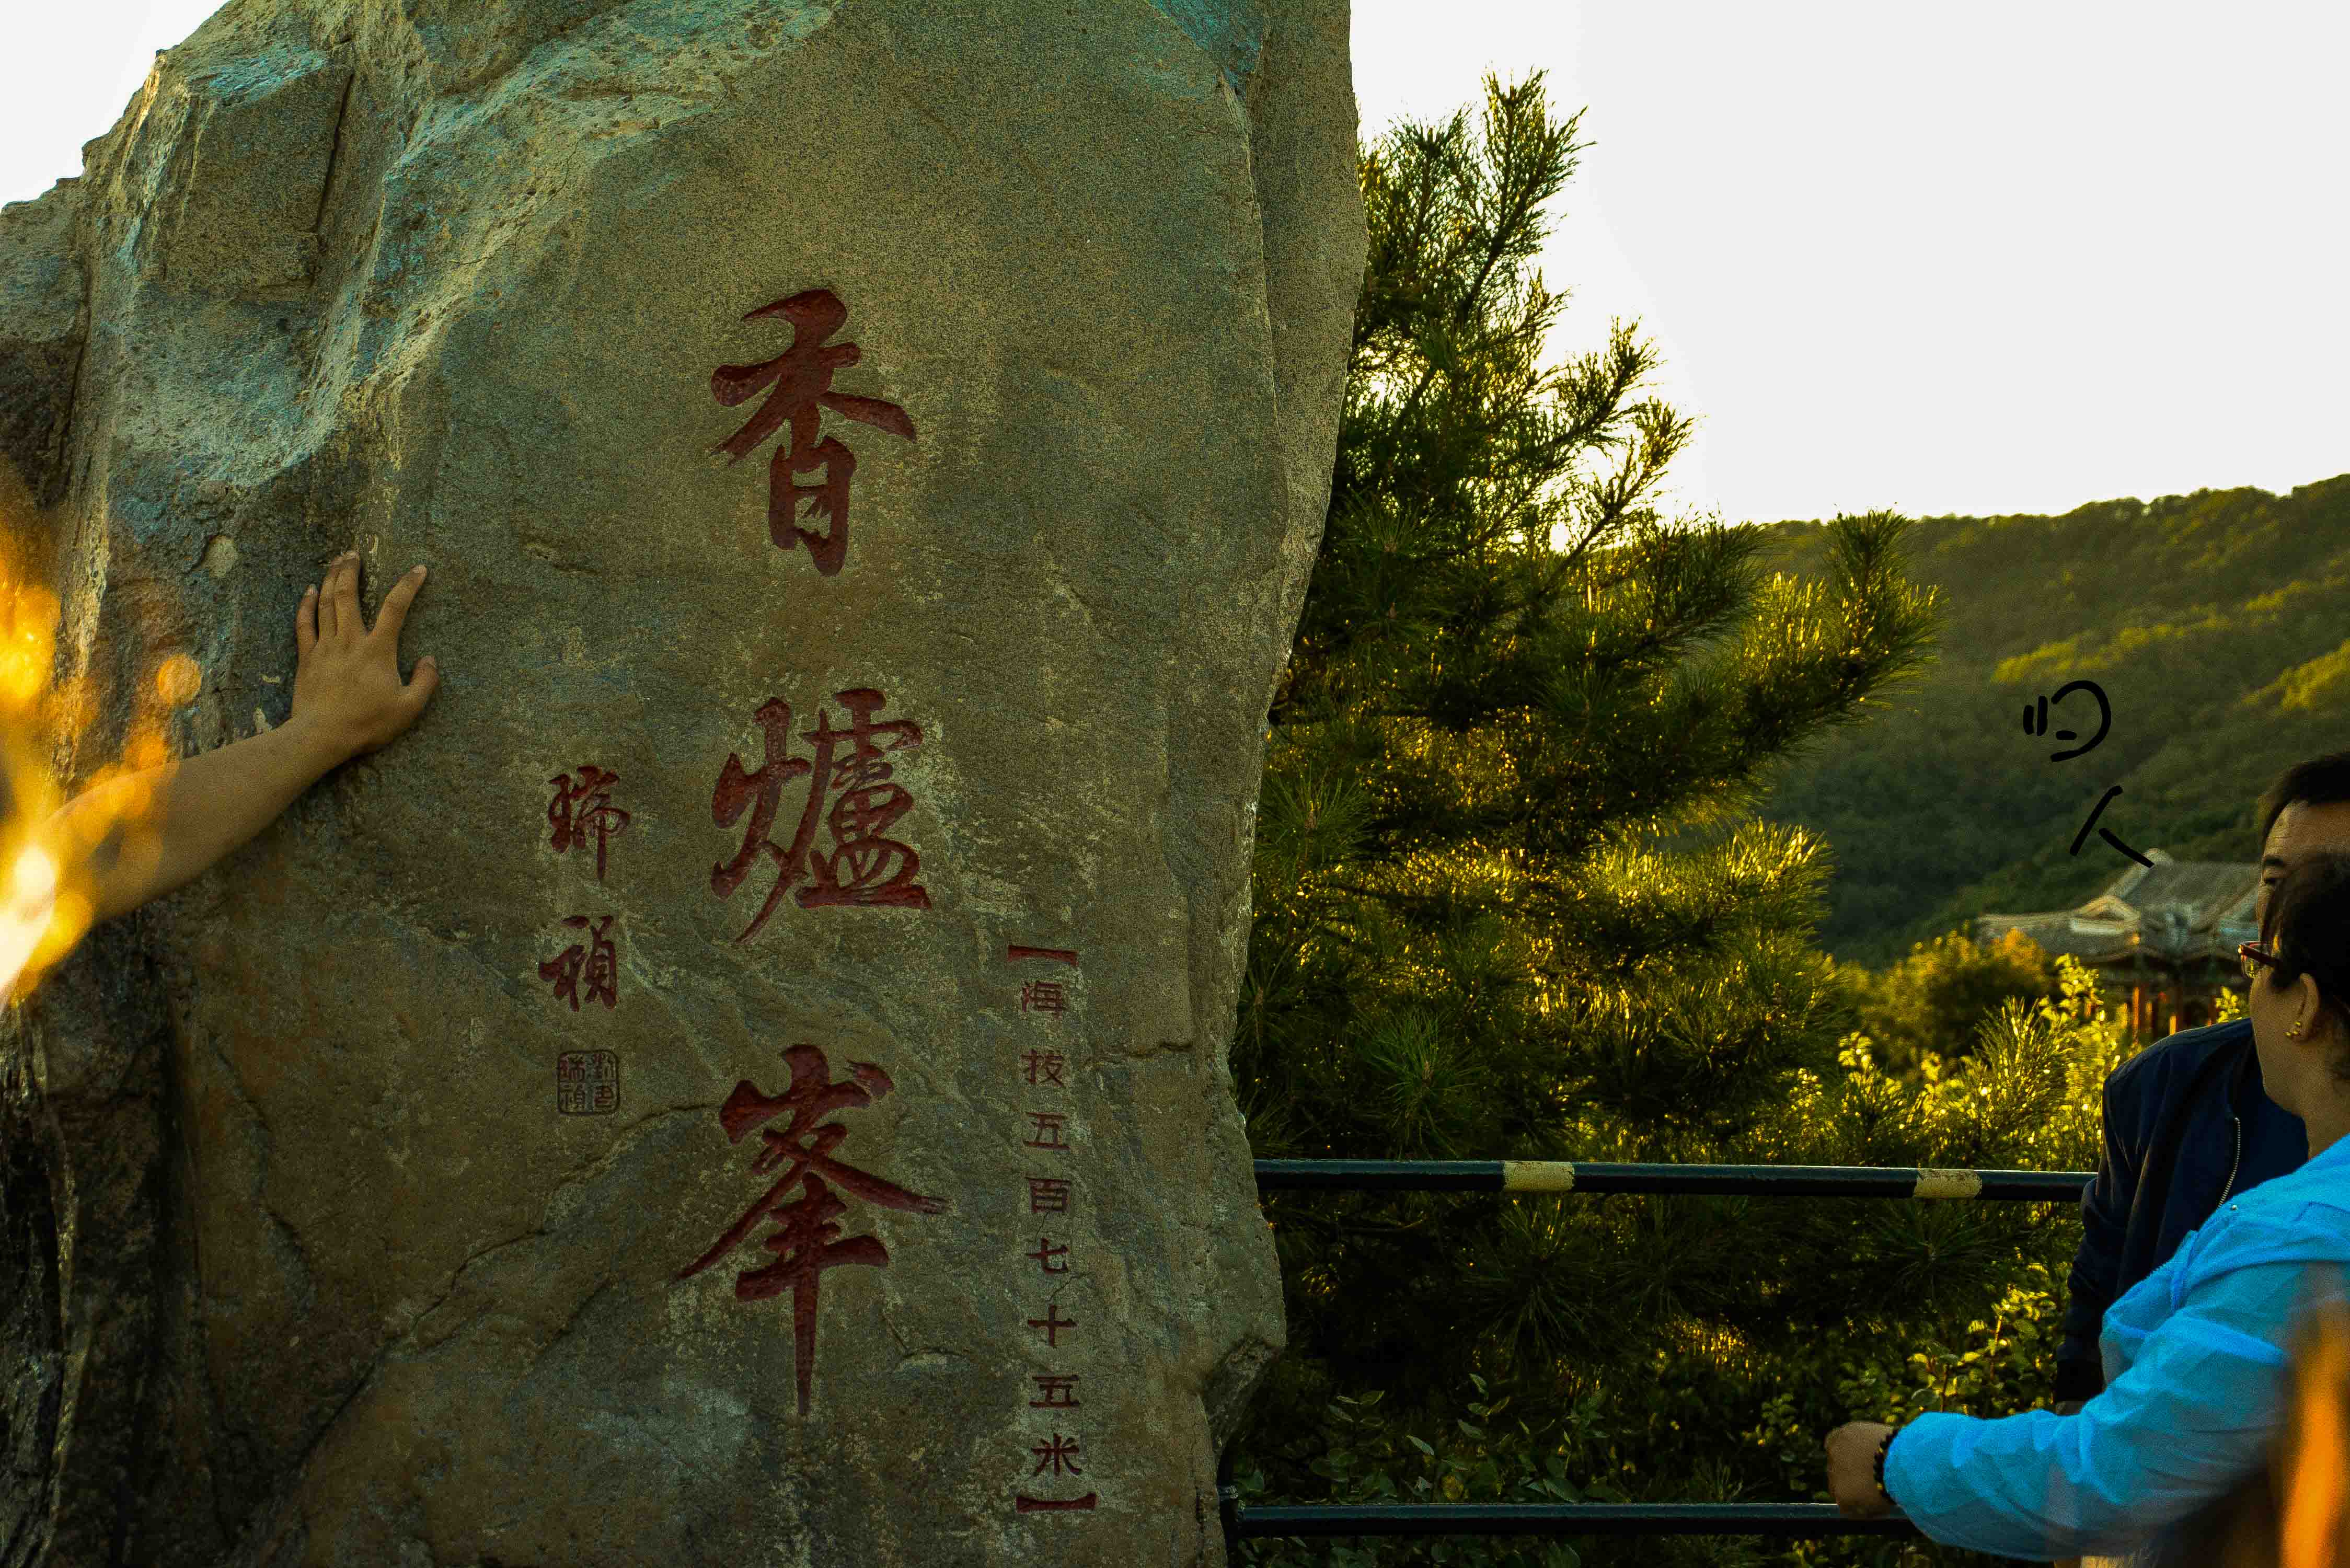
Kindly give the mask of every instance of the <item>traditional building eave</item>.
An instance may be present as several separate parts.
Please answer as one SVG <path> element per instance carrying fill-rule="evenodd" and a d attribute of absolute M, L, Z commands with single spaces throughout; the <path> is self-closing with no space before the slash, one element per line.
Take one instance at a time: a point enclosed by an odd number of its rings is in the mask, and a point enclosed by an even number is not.
<path fill-rule="evenodd" d="M 1991 944 L 2014 929 L 2053 954 L 2068 955 L 2093 968 L 2126 965 L 2173 971 L 2212 961 L 2232 967 L 2237 945 L 2258 935 L 2253 917 L 2262 869 L 2255 863 L 2177 862 L 2162 849 L 2147 851 L 2152 866 L 2132 866 L 2098 894 L 2074 909 L 2018 914 L 1989 914 L 1976 918 L 1971 926 L 1976 941 Z"/>

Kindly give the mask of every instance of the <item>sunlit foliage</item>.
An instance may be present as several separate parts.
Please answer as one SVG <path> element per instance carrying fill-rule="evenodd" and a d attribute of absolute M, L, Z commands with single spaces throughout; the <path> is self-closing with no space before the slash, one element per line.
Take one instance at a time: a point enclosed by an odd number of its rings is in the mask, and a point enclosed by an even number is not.
<path fill-rule="evenodd" d="M 1866 722 L 1873 697 L 1927 666 L 1938 606 L 1902 577 L 1898 516 L 1839 519 L 1824 581 L 1760 575 L 1744 533 L 1661 519 L 1651 501 L 1690 424 L 1639 389 L 1655 355 L 1620 323 L 1604 350 L 1543 370 L 1541 344 L 1561 305 L 1532 270 L 1548 203 L 1575 169 L 1576 120 L 1550 118 L 1540 79 L 1489 87 L 1481 119 L 1395 128 L 1360 161 L 1371 235 L 1328 520 L 1293 657 L 1274 704 L 1255 852 L 1255 919 L 1232 1065 L 1258 1156 L 1544 1158 L 2074 1168 L 2093 1160 L 2097 1084 L 2121 1047 L 2112 1021 L 2046 997 L 2045 954 L 1950 952 L 1877 981 L 1828 960 L 1815 940 L 1831 862 L 1819 837 L 1752 818 L 1768 767 L 1837 726 Z M 1918 1407 L 2012 1407 L 2042 1398 L 2074 1223 L 2055 1205 L 1316 1194 L 1268 1203 L 1284 1272 L 1292 1345 L 1257 1404 L 1240 1472 L 1252 1499 L 1782 1500 L 1825 1496 L 1816 1440 L 1835 1421 Z M 1784 1562 L 1752 1542 L 1268 1544 L 1260 1563 Z M 1702 850 L 1666 852 L 1665 836 L 1711 825 L 1730 829 Z M 1915 991 L 1978 1010 L 1930 1026 Z M 1880 1544 L 1834 1548 L 1808 1561 L 1877 1561 Z M 1861 1024 L 1874 1017 L 1893 1038 L 1890 1073 Z"/>

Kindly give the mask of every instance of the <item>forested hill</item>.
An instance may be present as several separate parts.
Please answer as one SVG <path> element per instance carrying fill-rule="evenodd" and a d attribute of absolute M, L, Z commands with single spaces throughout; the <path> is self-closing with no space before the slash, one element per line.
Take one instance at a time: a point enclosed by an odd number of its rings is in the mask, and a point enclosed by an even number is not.
<path fill-rule="evenodd" d="M 1911 581 L 1940 588 L 1946 619 L 1933 668 L 1892 691 L 1872 721 L 1828 732 L 1808 756 L 1777 764 L 1762 815 L 1824 835 L 1836 867 L 1821 946 L 1839 961 L 1880 968 L 1981 913 L 2066 909 L 2091 897 L 2133 864 L 2097 835 L 2102 827 L 2141 852 L 2158 846 L 2178 859 L 2257 859 L 2255 800 L 2286 765 L 2350 743 L 2350 473 L 2273 495 L 2254 487 L 2087 504 L 2061 516 L 1922 518 L 1903 539 Z M 1825 577 L 1827 527 L 1816 522 L 1758 524 L 1773 540 L 1755 564 L 1813 580 Z M 2111 728 L 2095 749 L 2059 763 L 2048 758 L 2095 735 L 2095 699 L 2080 691 L 2050 707 L 2046 735 L 2026 734 L 2022 711 L 2074 679 L 2096 681 L 2111 702 Z M 2121 787 L 2074 856 L 2071 843 L 2111 785 Z"/>

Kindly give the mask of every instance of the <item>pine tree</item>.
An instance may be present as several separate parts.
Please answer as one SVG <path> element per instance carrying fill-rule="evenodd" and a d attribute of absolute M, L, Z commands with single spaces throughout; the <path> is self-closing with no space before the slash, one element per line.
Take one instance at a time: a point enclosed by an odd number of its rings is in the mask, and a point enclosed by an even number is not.
<path fill-rule="evenodd" d="M 1937 611 L 1899 573 L 1899 516 L 1838 518 L 1828 585 L 1760 576 L 1752 531 L 1661 521 L 1652 499 L 1692 426 L 1639 387 L 1658 361 L 1629 325 L 1612 323 L 1607 348 L 1545 369 L 1541 350 L 1563 303 L 1533 271 L 1549 203 L 1576 167 L 1578 117 L 1552 119 L 1538 74 L 1512 88 L 1488 78 L 1481 124 L 1399 125 L 1359 160 L 1371 238 L 1327 522 L 1292 658 L 1273 703 L 1254 864 L 1255 918 L 1232 1065 L 1258 1156 L 1961 1164 L 2051 1143 L 2057 1106 L 2080 1104 L 2091 1051 L 2013 1011 L 1955 1080 L 1921 1089 L 1877 1075 L 1855 1026 L 1857 990 L 1814 945 L 1830 860 L 1816 837 L 1752 819 L 1770 767 L 1835 726 L 1865 721 L 1870 698 L 1923 666 Z M 1269 1200 L 1286 1283 L 1292 1347 L 1259 1402 L 1255 1452 L 1300 1448 L 1333 1395 L 1387 1390 L 1397 1419 L 1439 1433 L 1479 1387 L 1508 1392 L 1519 1415 L 1556 1428 L 1598 1419 L 1632 1483 L 1685 1498 L 1713 1451 L 1763 1439 L 1695 1428 L 1746 1417 L 1707 1404 L 1739 1376 L 1756 1421 L 1772 1355 L 1909 1307 L 1956 1339 L 2031 1255 L 2053 1258 L 2048 1213 L 1966 1206 L 1315 1194 Z M 1659 850 L 1661 836 L 1729 826 L 1698 849 Z"/>

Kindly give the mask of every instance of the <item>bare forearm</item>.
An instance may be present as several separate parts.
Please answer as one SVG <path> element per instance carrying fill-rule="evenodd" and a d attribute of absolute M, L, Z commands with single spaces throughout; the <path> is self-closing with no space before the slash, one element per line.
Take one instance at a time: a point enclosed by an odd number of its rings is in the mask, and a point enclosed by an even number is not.
<path fill-rule="evenodd" d="M 153 837 L 154 851 L 144 855 L 99 855 L 93 918 L 101 920 L 128 911 L 186 883 L 255 836 L 298 795 L 349 753 L 298 721 L 179 763 L 158 789 L 148 827 Z M 78 813 L 96 814 L 82 820 L 101 821 L 119 813 L 126 797 L 153 784 L 151 777 L 116 780 L 71 801 L 59 815 L 69 820 Z"/>
<path fill-rule="evenodd" d="M 111 781 L 84 793 L 60 808 L 44 827 L 51 849 L 88 868 L 92 920 L 118 916 L 184 884 L 251 839 L 322 775 L 351 757 L 378 750 L 414 723 L 439 686 L 438 666 L 429 655 L 419 661 L 412 680 L 400 679 L 397 657 L 400 628 L 426 576 L 425 566 L 414 566 L 386 595 L 374 626 L 369 628 L 359 597 L 359 552 L 349 550 L 331 563 L 323 584 L 306 592 L 296 612 L 296 660 L 289 720 L 277 728 L 175 764 Z"/>

